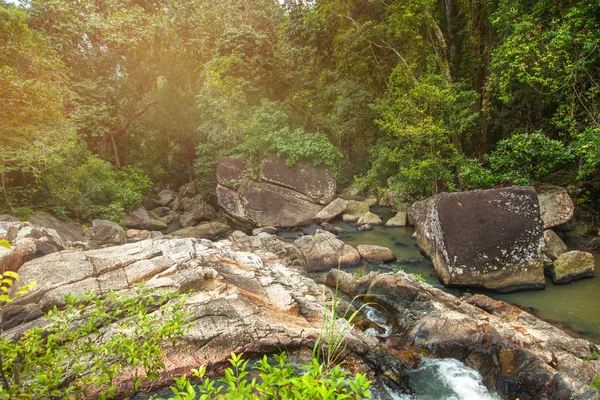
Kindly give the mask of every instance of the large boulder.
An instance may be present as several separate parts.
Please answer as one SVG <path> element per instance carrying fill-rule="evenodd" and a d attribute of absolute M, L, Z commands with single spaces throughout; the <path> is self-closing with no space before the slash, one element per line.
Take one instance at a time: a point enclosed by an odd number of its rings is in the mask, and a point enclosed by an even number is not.
<path fill-rule="evenodd" d="M 579 251 L 569 251 L 561 254 L 554 262 L 550 269 L 550 274 L 554 283 L 567 283 L 575 280 L 594 276 L 594 256 L 590 253 Z"/>
<path fill-rule="evenodd" d="M 85 233 L 86 237 L 94 244 L 99 246 L 112 245 L 117 245 L 125 243 L 126 237 L 124 230 L 121 226 L 111 221 L 105 220 L 93 220 L 92 225 Z"/>
<path fill-rule="evenodd" d="M 380 263 L 395 261 L 396 257 L 390 249 L 386 247 L 374 245 L 358 245 L 357 249 L 359 253 L 362 258 L 369 262 Z"/>
<path fill-rule="evenodd" d="M 280 186 L 288 188 L 307 196 L 312 202 L 324 205 L 328 204 L 334 199 L 336 188 L 336 183 L 331 171 L 326 165 L 315 165 L 311 160 L 302 160 L 298 161 L 292 166 L 287 166 L 285 160 L 279 157 L 272 156 L 262 161 L 261 165 L 260 178 L 264 181 Z"/>
<path fill-rule="evenodd" d="M 292 227 L 307 225 L 313 217 L 322 210 L 323 206 L 310 202 L 306 197 L 290 189 L 266 183 L 261 183 L 244 180 L 239 189 L 235 191 L 220 185 L 216 188 L 219 205 L 230 216 L 237 220 L 257 226 Z"/>
<path fill-rule="evenodd" d="M 301 161 L 292 167 L 287 167 L 284 161 L 276 157 L 271 157 L 263 162 L 261 172 L 262 182 L 254 182 L 247 178 L 247 173 L 249 169 L 247 162 L 231 158 L 221 158 L 218 163 L 217 170 L 217 197 L 218 203 L 234 226 L 249 230 L 258 227 L 268 226 L 289 228 L 307 225 L 324 207 L 322 204 L 328 204 L 333 198 L 335 191 L 335 184 L 331 177 L 331 173 L 327 167 L 318 167 Z"/>
<path fill-rule="evenodd" d="M 326 271 L 332 268 L 355 266 L 360 263 L 360 256 L 357 250 L 341 241 L 332 233 L 321 230 L 317 230 L 314 236 L 304 236 L 294 241 L 294 245 L 302 252 L 306 263 L 306 270 L 309 272 L 322 271 Z"/>
<path fill-rule="evenodd" d="M 551 228 L 565 223 L 572 219 L 574 212 L 574 205 L 572 200 L 566 190 L 561 187 L 550 185 L 540 185 L 536 187 L 540 209 L 540 213 L 545 229 Z"/>
<path fill-rule="evenodd" d="M 187 227 L 196 225 L 203 221 L 209 221 L 213 220 L 217 218 L 217 214 L 214 208 L 210 205 L 206 203 L 202 202 L 196 202 L 191 205 L 190 209 L 182 214 L 180 218 L 180 223 L 181 227 Z"/>
<path fill-rule="evenodd" d="M 179 188 L 178 195 L 179 198 L 183 198 L 187 197 L 191 198 L 195 197 L 198 193 L 198 188 L 195 182 L 190 182 L 187 184 L 183 185 Z"/>
<path fill-rule="evenodd" d="M 337 198 L 330 203 L 324 208 L 316 215 L 312 219 L 312 221 L 318 224 L 324 222 L 328 222 L 334 219 L 345 211 L 348 203 L 345 199 Z"/>
<path fill-rule="evenodd" d="M 542 254 L 544 244 L 542 224 L 539 213 L 537 194 L 533 187 L 510 187 L 506 188 L 455 193 L 444 193 L 414 205 L 412 211 L 417 231 L 417 241 L 423 253 L 430 255 L 437 273 L 443 284 L 451 286 L 478 286 L 502 292 L 526 289 L 543 288 L 545 284 Z"/>
<path fill-rule="evenodd" d="M 235 249 L 236 245 L 231 240 L 214 243 L 200 239 L 171 239 L 139 242 L 122 246 L 82 252 L 63 252 L 27 264 L 22 271 L 22 282 L 38 281 L 38 287 L 5 307 L 3 336 L 12 340 L 28 328 L 47 324 L 42 316 L 43 312 L 56 306 L 63 306 L 65 293 L 80 296 L 90 289 L 103 292 L 111 290 L 129 294 L 136 284 L 145 282 L 146 287 L 159 289 L 161 293 L 186 292 L 184 312 L 186 332 L 184 336 L 161 344 L 162 369 L 158 371 L 158 376 L 149 381 L 142 381 L 142 387 L 133 387 L 140 370 L 133 368 L 123 368 L 113 381 L 118 388 L 114 398 L 125 398 L 133 393 L 172 384 L 174 379 L 201 365 L 207 365 L 207 374 L 214 374 L 226 364 L 232 353 L 244 353 L 244 358 L 279 352 L 283 349 L 290 353 L 312 348 L 321 336 L 324 310 L 329 307 L 330 290 L 304 274 L 302 270 L 286 267 L 286 261 L 270 255 L 261 256 Z M 374 337 L 353 327 L 345 326 L 343 335 L 344 361 L 370 376 L 380 373 L 396 387 L 406 382 L 406 366 Z M 107 321 L 101 328 L 101 334 L 92 336 L 91 340 L 109 340 L 120 331 L 114 327 L 125 321 Z M 88 308 L 74 323 L 79 325 L 90 314 Z M 91 386 L 87 394 L 88 398 L 99 398 Z M 260 241 L 264 234 L 248 239 Z M 153 312 L 162 313 L 166 308 L 162 308 Z M 76 370 L 72 373 L 89 373 Z"/>

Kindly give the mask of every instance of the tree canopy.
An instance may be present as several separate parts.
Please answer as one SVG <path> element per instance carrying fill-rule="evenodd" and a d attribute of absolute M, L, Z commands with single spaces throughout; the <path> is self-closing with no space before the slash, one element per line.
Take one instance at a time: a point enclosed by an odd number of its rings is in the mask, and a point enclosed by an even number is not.
<path fill-rule="evenodd" d="M 13 214 L 25 207 L 41 206 L 85 220 L 107 213 L 115 218 L 141 202 L 141 191 L 150 187 L 177 186 L 195 179 L 208 201 L 214 196 L 216 160 L 225 155 L 244 157 L 256 164 L 270 154 L 277 153 L 292 162 L 304 157 L 333 168 L 341 185 L 356 181 L 365 193 L 388 189 L 400 191 L 406 200 L 416 200 L 440 191 L 548 181 L 600 190 L 593 178 L 600 168 L 600 4 L 589 0 L 460 0 L 289 0 L 227 1 L 153 0 L 26 0 L 19 6 L 0 2 L 0 208 Z"/>

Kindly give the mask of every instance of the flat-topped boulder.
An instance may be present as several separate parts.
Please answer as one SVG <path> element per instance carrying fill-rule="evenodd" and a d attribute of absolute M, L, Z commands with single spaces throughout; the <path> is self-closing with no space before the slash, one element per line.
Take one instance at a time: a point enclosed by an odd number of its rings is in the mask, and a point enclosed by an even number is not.
<path fill-rule="evenodd" d="M 453 286 L 477 286 L 503 292 L 525 289 L 543 288 L 545 284 L 542 253 L 544 247 L 543 226 L 540 218 L 537 194 L 533 187 L 511 187 L 499 189 L 482 190 L 454 193 L 443 193 L 413 205 L 412 212 L 417 233 L 417 240 L 422 252 L 430 256 L 439 277 L 444 285 Z"/>
<path fill-rule="evenodd" d="M 328 204 L 335 198 L 336 182 L 330 169 L 324 165 L 315 165 L 313 161 L 307 160 L 299 160 L 292 166 L 286 165 L 286 161 L 280 157 L 272 156 L 262 161 L 261 165 L 260 178 L 265 181 L 276 185 L 288 188 L 305 195 L 313 202 L 324 205 Z"/>

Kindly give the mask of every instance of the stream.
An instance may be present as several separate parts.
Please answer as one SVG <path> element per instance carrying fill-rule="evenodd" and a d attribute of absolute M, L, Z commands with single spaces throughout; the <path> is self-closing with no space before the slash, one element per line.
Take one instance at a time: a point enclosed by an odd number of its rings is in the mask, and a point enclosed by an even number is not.
<path fill-rule="evenodd" d="M 376 225 L 372 231 L 358 232 L 351 224 L 337 220 L 332 224 L 343 229 L 344 233 L 339 236 L 341 240 L 355 247 L 361 244 L 371 244 L 391 248 L 399 261 L 385 265 L 393 269 L 403 268 L 407 272 L 421 275 L 430 284 L 447 292 L 458 295 L 468 292 L 484 294 L 494 299 L 503 300 L 529 310 L 533 314 L 567 332 L 572 336 L 586 339 L 600 345 L 600 313 L 597 307 L 600 302 L 600 273 L 590 279 L 585 279 L 562 285 L 554 285 L 550 279 L 546 277 L 546 288 L 542 290 L 521 291 L 512 293 L 500 293 L 478 288 L 445 288 L 438 279 L 431 261 L 420 254 L 415 240 L 411 238 L 414 231 L 414 227 L 402 227 L 394 228 Z M 384 222 L 393 216 L 389 208 L 378 207 L 373 210 Z M 363 265 L 348 270 L 351 272 L 365 273 L 372 270 L 377 270 L 377 265 Z M 600 272 L 600 254 L 594 253 L 596 270 Z M 411 261 L 402 265 L 403 260 Z M 381 272 L 390 272 L 386 268 Z"/>

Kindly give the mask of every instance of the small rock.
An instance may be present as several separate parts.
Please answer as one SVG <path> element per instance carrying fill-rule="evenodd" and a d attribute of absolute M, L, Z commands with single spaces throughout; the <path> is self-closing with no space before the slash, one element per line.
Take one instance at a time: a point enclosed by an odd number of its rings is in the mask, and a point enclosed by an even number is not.
<path fill-rule="evenodd" d="M 348 205 L 347 201 L 341 198 L 337 198 L 330 203 L 317 214 L 313 217 L 312 222 L 319 223 L 331 221 L 345 211 Z"/>
<path fill-rule="evenodd" d="M 368 207 L 372 207 L 378 204 L 378 200 L 377 197 L 373 196 L 370 196 L 364 201 L 370 206 Z"/>
<path fill-rule="evenodd" d="M 150 211 L 160 217 L 165 215 L 171 212 L 171 208 L 167 207 L 158 207 Z"/>
<path fill-rule="evenodd" d="M 357 231 L 369 231 L 373 230 L 373 228 L 372 226 L 368 224 L 363 224 L 365 225 L 360 225 L 356 227 Z"/>
<path fill-rule="evenodd" d="M 550 269 L 551 276 L 554 283 L 567 283 L 575 280 L 594 276 L 594 259 L 592 254 L 590 253 L 579 251 L 570 251 L 562 254 L 554 261 L 553 265 Z"/>
<path fill-rule="evenodd" d="M 407 213 L 405 212 L 398 212 L 395 216 L 387 221 L 385 225 L 389 227 L 402 227 L 407 225 Z"/>
<path fill-rule="evenodd" d="M 377 225 L 381 225 L 382 221 L 380 217 L 370 212 L 368 212 L 360 218 L 359 219 L 357 223 L 359 225 L 363 225 L 367 224 L 372 226 Z"/>
<path fill-rule="evenodd" d="M 342 219 L 345 222 L 354 222 L 358 221 L 359 217 L 356 216 L 351 214 L 343 214 Z"/>
<path fill-rule="evenodd" d="M 190 182 L 190 183 L 183 185 L 179 188 L 179 195 L 181 198 L 186 197 L 192 198 L 196 196 L 198 193 L 197 187 L 195 183 L 196 182 Z"/>
<path fill-rule="evenodd" d="M 151 232 L 147 230 L 128 229 L 126 233 L 127 242 L 130 243 L 136 242 L 144 240 L 152 238 L 151 237 Z"/>
<path fill-rule="evenodd" d="M 131 211 L 127 214 L 125 218 L 127 227 L 133 229 L 146 229 L 150 223 L 150 218 L 147 210 L 144 207 L 140 207 Z"/>
<path fill-rule="evenodd" d="M 173 222 L 178 216 L 176 215 L 171 214 L 167 214 L 158 220 L 166 224 L 167 226 Z"/>
<path fill-rule="evenodd" d="M 202 202 L 193 204 L 190 209 L 180 216 L 180 223 L 182 227 L 187 227 L 196 225 L 200 222 L 205 221 L 209 221 L 213 220 L 217 218 L 217 214 L 214 208 L 210 205 L 206 203 Z"/>
<path fill-rule="evenodd" d="M 259 234 L 264 232 L 270 234 L 276 234 L 280 231 L 277 228 L 273 227 L 259 227 L 261 228 L 257 228 L 252 231 L 252 235 L 255 236 L 259 235 Z"/>
<path fill-rule="evenodd" d="M 334 227 L 332 224 L 325 222 L 320 224 L 323 230 L 330 232 L 332 232 Z"/>
<path fill-rule="evenodd" d="M 317 230 L 314 236 L 303 236 L 293 242 L 303 255 L 306 262 L 306 268 L 308 272 L 322 271 L 326 271 L 332 268 L 348 266 L 356 266 L 360 261 L 360 256 L 357 250 L 350 246 L 344 243 L 331 233 L 320 230 Z"/>
<path fill-rule="evenodd" d="M 93 220 L 92 225 L 85 233 L 86 237 L 95 244 L 99 246 L 110 245 L 116 245 L 125 243 L 125 234 L 123 228 L 119 225 L 111 221 L 103 220 Z"/>
<path fill-rule="evenodd" d="M 369 205 L 366 201 L 361 201 L 349 200 L 346 208 L 345 213 L 348 214 L 354 215 L 360 218 L 364 215 L 369 212 Z"/>
<path fill-rule="evenodd" d="M 540 210 L 540 215 L 545 229 L 560 225 L 568 222 L 573 217 L 574 211 L 574 205 L 572 200 L 566 190 L 562 187 L 549 185 L 542 185 L 535 187 L 538 194 L 538 199 Z"/>
<path fill-rule="evenodd" d="M 0 217 L 0 221 L 3 222 L 19 222 L 21 221 L 17 218 L 11 215 L 5 214 L 1 214 Z"/>
<path fill-rule="evenodd" d="M 171 209 L 176 212 L 180 212 L 184 211 L 183 207 L 179 198 L 178 199 L 177 197 L 171 205 Z"/>
<path fill-rule="evenodd" d="M 213 221 L 209 222 L 205 222 L 195 226 L 189 227 L 184 228 L 171 233 L 169 236 L 183 238 L 203 238 L 212 240 L 216 240 L 225 236 L 230 231 L 230 227 L 227 225 L 217 221 Z"/>
<path fill-rule="evenodd" d="M 334 228 L 330 231 L 333 233 L 337 235 L 343 234 L 345 232 L 342 228 L 336 227 L 332 227 Z"/>
<path fill-rule="evenodd" d="M 556 260 L 559 256 L 568 251 L 567 247 L 557 234 L 551 229 L 547 229 L 543 233 L 546 245 L 543 251 L 552 261 Z"/>
<path fill-rule="evenodd" d="M 147 228 L 148 230 L 153 231 L 160 231 L 166 229 L 167 229 L 168 225 L 164 222 L 158 219 L 150 219 L 150 223 Z"/>
<path fill-rule="evenodd" d="M 396 257 L 392 251 L 386 247 L 373 245 L 358 245 L 357 249 L 362 258 L 369 262 L 374 262 L 379 263 L 384 262 L 388 262 L 396 260 Z"/>
<path fill-rule="evenodd" d="M 312 224 L 307 227 L 303 229 L 303 234 L 306 235 L 311 235 L 315 234 L 317 230 L 321 230 L 323 228 L 319 225 L 315 224 Z"/>
<path fill-rule="evenodd" d="M 412 239 L 416 240 L 417 238 L 417 233 L 415 232 L 411 235 L 411 239 Z"/>
<path fill-rule="evenodd" d="M 162 206 L 167 206 L 174 202 L 176 198 L 176 197 L 175 193 L 169 190 L 162 190 L 158 195 L 158 199 L 154 200 L 157 205 Z"/>

